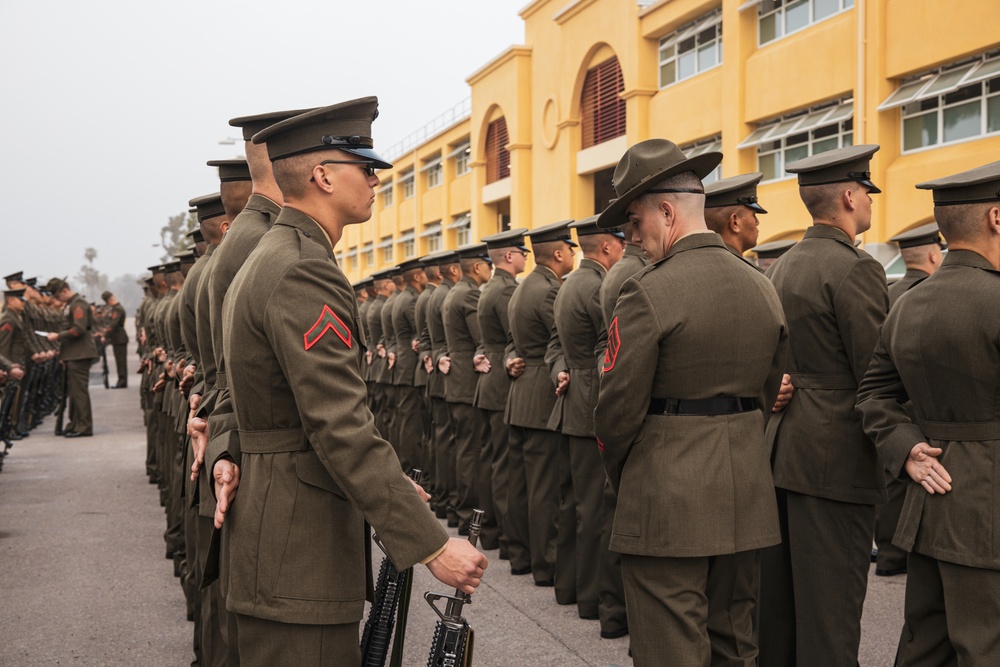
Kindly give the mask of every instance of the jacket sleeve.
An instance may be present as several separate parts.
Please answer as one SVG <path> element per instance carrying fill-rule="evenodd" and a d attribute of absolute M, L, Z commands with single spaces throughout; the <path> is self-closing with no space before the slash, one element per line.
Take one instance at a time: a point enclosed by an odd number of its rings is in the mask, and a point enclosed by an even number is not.
<path fill-rule="evenodd" d="M 864 258 L 856 263 L 838 287 L 834 297 L 834 305 L 840 334 L 856 380 L 859 384 L 868 367 L 879 336 L 879 331 L 888 310 L 888 297 L 884 271 L 878 262 L 870 258 Z"/>
<path fill-rule="evenodd" d="M 293 265 L 281 279 L 267 305 L 264 316 L 264 329 L 281 369 L 292 390 L 304 432 L 325 468 L 380 536 L 397 569 L 405 569 L 435 553 L 447 542 L 447 534 L 406 478 L 394 450 L 377 432 L 372 413 L 368 410 L 366 387 L 361 377 L 358 344 L 350 333 L 354 314 L 353 291 L 334 264 L 321 260 L 303 260 Z M 296 308 L 279 301 L 295 294 Z"/>
<path fill-rule="evenodd" d="M 75 300 L 70 309 L 69 315 L 71 319 L 69 327 L 65 330 L 58 333 L 58 341 L 62 341 L 81 338 L 87 331 L 89 319 L 88 307 L 83 304 L 80 300 Z"/>

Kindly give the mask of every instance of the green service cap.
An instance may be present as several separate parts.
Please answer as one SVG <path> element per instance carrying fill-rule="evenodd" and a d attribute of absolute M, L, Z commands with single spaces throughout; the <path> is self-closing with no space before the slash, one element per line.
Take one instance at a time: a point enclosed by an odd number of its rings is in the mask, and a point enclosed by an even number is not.
<path fill-rule="evenodd" d="M 314 110 L 315 108 L 280 111 L 259 114 L 234 118 L 229 121 L 229 126 L 241 128 L 244 141 L 251 141 L 253 135 L 265 129 L 270 126 L 298 115 Z"/>
<path fill-rule="evenodd" d="M 314 151 L 338 149 L 371 162 L 375 168 L 387 169 L 393 166 L 374 151 L 371 126 L 378 114 L 378 97 L 370 96 L 316 109 L 276 123 L 255 134 L 252 139 L 255 144 L 266 143 L 269 157 L 272 161 Z"/>
<path fill-rule="evenodd" d="M 442 250 L 430 254 L 420 258 L 426 267 L 440 266 L 457 263 L 459 260 L 458 254 L 453 250 Z"/>
<path fill-rule="evenodd" d="M 618 227 L 600 228 L 597 223 L 600 215 L 593 215 L 570 224 L 569 228 L 576 230 L 578 237 L 583 236 L 599 234 L 609 234 L 624 240 L 625 238 L 624 232 Z"/>
<path fill-rule="evenodd" d="M 866 144 L 857 146 L 850 146 L 824 152 L 798 160 L 786 166 L 786 172 L 798 174 L 798 182 L 800 186 L 820 185 L 855 181 L 869 188 L 870 195 L 882 192 L 870 181 L 870 160 L 872 155 L 880 149 L 880 145 Z"/>
<path fill-rule="evenodd" d="M 252 181 L 247 160 L 243 159 L 226 159 L 224 160 L 210 160 L 206 164 L 211 167 L 218 167 L 220 183 L 244 181 Z"/>
<path fill-rule="evenodd" d="M 900 249 L 928 245 L 940 245 L 942 241 L 937 223 L 928 223 L 896 235 L 888 240 L 898 244 Z"/>
<path fill-rule="evenodd" d="M 933 190 L 934 206 L 944 206 L 994 202 L 1000 202 L 1000 160 L 949 176 L 938 179 L 917 184 L 917 189 Z"/>
<path fill-rule="evenodd" d="M 167 274 L 181 271 L 181 261 L 171 261 L 163 265 L 164 273 L 168 273 Z"/>
<path fill-rule="evenodd" d="M 194 198 L 189 201 L 189 206 L 195 207 L 197 210 L 198 221 L 201 222 L 225 214 L 220 192 Z"/>
<path fill-rule="evenodd" d="M 416 269 L 423 269 L 425 265 L 420 258 L 414 258 L 403 262 L 397 267 L 400 274 Z"/>
<path fill-rule="evenodd" d="M 20 288 L 16 289 L 9 289 L 4 291 L 4 298 L 15 298 L 24 299 L 24 295 L 26 291 L 24 288 Z"/>
<path fill-rule="evenodd" d="M 765 209 L 757 203 L 757 185 L 763 177 L 763 172 L 754 172 L 749 174 L 740 175 L 720 180 L 705 186 L 706 201 L 705 208 L 717 208 L 740 205 L 746 206 L 757 213 L 768 213 Z"/>
<path fill-rule="evenodd" d="M 524 239 L 527 228 L 516 228 L 505 231 L 484 237 L 480 240 L 487 245 L 488 250 L 496 250 L 510 248 L 518 248 L 524 252 L 528 252 Z"/>
<path fill-rule="evenodd" d="M 797 243 L 795 240 L 786 239 L 784 240 L 773 241 L 761 244 L 751 249 L 760 259 L 775 259 L 781 256 Z"/>
<path fill-rule="evenodd" d="M 476 259 L 485 261 L 491 263 L 488 253 L 487 243 L 473 243 L 461 246 L 455 250 L 460 260 L 465 260 Z"/>
<path fill-rule="evenodd" d="M 14 282 L 23 282 L 23 271 L 19 271 L 8 275 L 3 278 L 5 282 L 9 283 Z"/>
<path fill-rule="evenodd" d="M 569 230 L 569 226 L 574 220 L 565 220 L 553 223 L 531 230 L 524 235 L 531 239 L 532 245 L 549 242 L 562 241 L 566 241 L 571 247 L 576 247 L 576 243 L 572 239 L 572 235 Z"/>

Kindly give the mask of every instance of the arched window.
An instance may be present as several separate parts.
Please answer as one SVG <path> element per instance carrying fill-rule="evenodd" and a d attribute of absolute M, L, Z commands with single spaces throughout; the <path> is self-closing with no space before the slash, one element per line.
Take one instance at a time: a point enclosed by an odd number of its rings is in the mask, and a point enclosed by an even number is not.
<path fill-rule="evenodd" d="M 486 141 L 486 165 L 487 169 L 486 182 L 491 183 L 510 177 L 510 156 L 506 147 L 509 142 L 506 119 L 502 117 L 491 122 L 488 127 Z"/>
<path fill-rule="evenodd" d="M 623 79 L 619 62 L 616 56 L 588 70 L 584 83 L 581 104 L 582 128 L 582 147 L 587 148 L 625 134 L 626 130 L 626 105 L 620 94 L 624 89 Z"/>

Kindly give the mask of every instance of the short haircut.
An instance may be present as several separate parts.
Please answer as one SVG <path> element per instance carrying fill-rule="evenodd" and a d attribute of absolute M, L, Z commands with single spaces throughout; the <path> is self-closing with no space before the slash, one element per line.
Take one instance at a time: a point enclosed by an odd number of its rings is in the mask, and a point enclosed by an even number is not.
<path fill-rule="evenodd" d="M 983 237 L 986 231 L 985 219 L 988 212 L 991 208 L 1000 206 L 998 202 L 980 203 L 935 207 L 934 212 L 941 233 L 949 243 L 978 241 Z"/>
<path fill-rule="evenodd" d="M 434 265 L 436 266 L 428 266 L 423 269 L 425 273 L 429 280 L 438 280 L 441 276 L 440 266 Z"/>
<path fill-rule="evenodd" d="M 800 197 L 810 215 L 816 219 L 829 219 L 835 216 L 840 210 L 840 198 L 843 192 L 857 188 L 863 188 L 861 183 L 851 182 L 832 183 L 819 185 L 799 186 Z"/>
<path fill-rule="evenodd" d="M 579 241 L 579 245 L 581 250 L 585 256 L 592 255 L 599 253 L 603 244 L 611 238 L 617 238 L 607 234 L 586 234 L 578 237 Z"/>
<path fill-rule="evenodd" d="M 703 190 L 703 184 L 700 178 L 692 171 L 685 171 L 662 180 L 656 183 L 650 188 L 651 190 L 664 189 L 693 190 Z M 694 197 L 699 197 L 703 208 L 704 196 L 693 193 L 665 193 L 647 192 L 639 197 L 638 204 L 642 208 L 658 206 L 661 201 L 668 200 L 677 204 L 693 202 Z"/>
<path fill-rule="evenodd" d="M 565 241 L 556 240 L 545 242 L 532 244 L 532 252 L 534 253 L 536 263 L 545 263 L 554 261 L 554 253 L 558 250 L 564 249 Z"/>
<path fill-rule="evenodd" d="M 220 184 L 220 191 L 223 205 L 227 219 L 231 221 L 243 210 L 252 192 L 252 185 L 250 181 L 237 181 L 225 182 Z"/>
<path fill-rule="evenodd" d="M 306 192 L 312 168 L 322 160 L 313 152 L 300 155 L 295 155 L 272 162 L 272 169 L 275 181 L 286 199 L 293 199 L 302 197 Z"/>
<path fill-rule="evenodd" d="M 739 208 L 740 204 L 735 204 L 729 206 L 706 208 L 705 213 L 706 224 L 709 229 L 721 235 L 726 231 L 728 224 L 733 213 Z"/>

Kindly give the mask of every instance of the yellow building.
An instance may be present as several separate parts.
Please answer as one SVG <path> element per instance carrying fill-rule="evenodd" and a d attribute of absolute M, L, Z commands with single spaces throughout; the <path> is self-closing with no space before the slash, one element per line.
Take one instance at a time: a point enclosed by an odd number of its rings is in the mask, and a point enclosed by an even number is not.
<path fill-rule="evenodd" d="M 663 0 L 637 3 L 633 0 L 533 0 L 519 13 L 525 24 L 525 45 L 513 46 L 469 76 L 470 98 L 385 153 L 396 166 L 383 174 L 372 222 L 348 229 L 337 251 L 350 278 L 356 281 L 378 269 L 440 248 L 452 248 L 509 226 L 535 227 L 562 219 L 587 217 L 601 210 L 613 194 L 610 175 L 627 146 L 651 137 L 669 138 L 689 153 L 720 149 L 726 157 L 712 179 L 760 170 L 765 174 L 757 195 L 770 213 L 761 217 L 760 242 L 801 236 L 809 221 L 785 164 L 808 155 L 849 144 L 876 143 L 882 146 L 872 162 L 872 180 L 885 192 L 876 197 L 872 229 L 865 234 L 866 248 L 887 264 L 890 275 L 903 273 L 896 251 L 887 238 L 932 219 L 931 193 L 913 189 L 915 183 L 994 161 L 1000 154 L 1000 31 L 995 22 L 996 0 Z"/>

